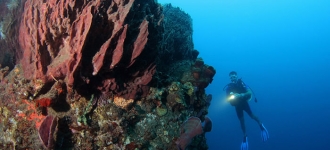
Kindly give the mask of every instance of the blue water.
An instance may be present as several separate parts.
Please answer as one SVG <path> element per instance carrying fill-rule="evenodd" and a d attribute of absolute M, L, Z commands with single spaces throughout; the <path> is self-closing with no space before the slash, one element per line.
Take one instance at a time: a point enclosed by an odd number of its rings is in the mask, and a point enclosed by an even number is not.
<path fill-rule="evenodd" d="M 239 150 L 242 134 L 234 108 L 224 101 L 224 93 L 221 89 L 229 82 L 228 73 L 233 70 L 237 71 L 239 76 L 253 89 L 259 101 L 258 103 L 250 102 L 251 109 L 263 122 L 269 131 L 270 139 L 266 142 L 261 142 L 260 130 L 256 122 L 255 122 L 245 114 L 249 145 L 249 150 L 330 150 L 330 29 L 330 0 L 205 0 L 201 1 L 193 0 L 158 0 L 159 3 L 170 3 L 174 6 L 178 6 L 192 16 L 194 33 L 193 38 L 196 49 L 200 51 L 200 55 L 206 63 L 213 66 L 217 72 L 212 83 L 207 89 L 207 93 L 212 94 L 213 98 L 209 113 L 214 125 L 213 131 L 207 134 L 207 139 L 210 150 Z"/>

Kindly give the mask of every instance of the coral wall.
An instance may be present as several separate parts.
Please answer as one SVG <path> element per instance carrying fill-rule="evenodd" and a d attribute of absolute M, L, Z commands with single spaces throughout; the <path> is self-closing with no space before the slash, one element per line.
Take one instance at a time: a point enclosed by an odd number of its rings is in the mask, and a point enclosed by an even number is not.
<path fill-rule="evenodd" d="M 0 66 L 0 149 L 125 149 L 129 150 L 142 149 L 175 149 L 180 148 L 207 150 L 205 135 L 200 124 L 205 120 L 212 97 L 205 93 L 205 89 L 212 81 L 216 71 L 213 67 L 205 64 L 201 58 L 197 59 L 198 51 L 193 49 L 191 17 L 178 8 L 172 9 L 170 5 L 166 5 L 166 14 L 161 5 L 152 0 L 51 0 L 47 1 L 33 0 L 6 0 L 7 9 L 0 12 L 12 16 L 19 16 L 10 21 L 6 34 L 6 40 L 2 40 L 10 53 L 17 61 L 14 67 Z M 187 129 L 196 123 L 198 128 Z M 179 38 L 180 31 L 188 31 Z M 182 20 L 178 22 L 170 20 L 174 18 Z"/>

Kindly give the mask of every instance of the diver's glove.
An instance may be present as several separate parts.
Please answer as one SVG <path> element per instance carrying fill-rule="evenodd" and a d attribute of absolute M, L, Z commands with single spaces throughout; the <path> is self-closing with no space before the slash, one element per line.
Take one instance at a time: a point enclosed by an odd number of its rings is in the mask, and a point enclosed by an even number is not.
<path fill-rule="evenodd" d="M 241 150 L 248 150 L 248 140 L 247 136 L 244 136 L 243 139 L 241 146 Z"/>
<path fill-rule="evenodd" d="M 269 138 L 269 134 L 267 130 L 263 124 L 261 124 L 260 128 L 261 126 L 261 135 L 262 139 L 264 142 L 268 140 Z"/>

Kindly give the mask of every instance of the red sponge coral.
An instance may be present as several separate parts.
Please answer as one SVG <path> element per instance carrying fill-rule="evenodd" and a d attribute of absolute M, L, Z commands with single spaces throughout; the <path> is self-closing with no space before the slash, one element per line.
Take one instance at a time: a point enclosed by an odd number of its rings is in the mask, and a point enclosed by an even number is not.
<path fill-rule="evenodd" d="M 190 143 L 192 139 L 193 138 L 198 135 L 203 133 L 203 131 L 201 121 L 198 117 L 191 117 L 187 119 L 188 120 L 184 122 L 181 128 L 181 135 L 176 142 L 177 145 L 179 150 L 184 150 Z"/>
<path fill-rule="evenodd" d="M 41 124 L 41 126 L 39 128 L 39 136 L 43 144 L 46 148 L 52 149 L 54 145 L 53 146 L 54 142 L 53 135 L 55 131 L 57 124 L 57 117 L 51 116 L 47 116 L 43 121 Z"/>
<path fill-rule="evenodd" d="M 205 122 L 203 128 L 204 132 L 210 132 L 212 129 L 212 122 L 210 118 L 206 116 L 205 117 Z"/>

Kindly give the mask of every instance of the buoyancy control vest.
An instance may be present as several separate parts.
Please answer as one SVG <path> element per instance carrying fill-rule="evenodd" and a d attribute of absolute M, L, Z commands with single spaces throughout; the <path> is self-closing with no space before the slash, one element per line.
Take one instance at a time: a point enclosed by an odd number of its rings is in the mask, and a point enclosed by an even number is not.
<path fill-rule="evenodd" d="M 236 83 L 231 83 L 227 84 L 224 88 L 225 91 L 226 89 L 226 93 L 227 97 L 232 96 L 230 95 L 231 91 L 233 93 L 246 93 L 247 91 L 247 87 L 244 82 L 240 79 L 238 79 Z M 250 95 L 249 97 L 237 98 L 229 101 L 229 102 L 232 106 L 236 106 L 243 101 L 246 101 L 252 97 Z"/>

